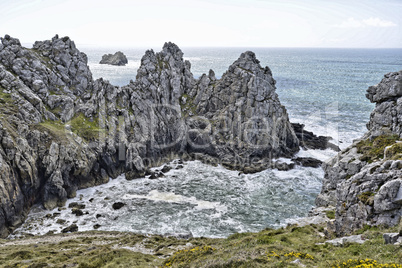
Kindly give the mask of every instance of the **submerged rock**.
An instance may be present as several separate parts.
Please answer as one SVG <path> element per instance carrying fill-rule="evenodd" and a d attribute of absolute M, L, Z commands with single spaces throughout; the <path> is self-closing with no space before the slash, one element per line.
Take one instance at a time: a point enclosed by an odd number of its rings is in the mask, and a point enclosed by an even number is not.
<path fill-rule="evenodd" d="M 77 215 L 75 216 L 80 216 L 84 215 L 84 213 L 81 209 L 75 208 L 72 209 L 72 214 Z"/>
<path fill-rule="evenodd" d="M 333 139 L 331 137 L 319 136 L 317 136 L 312 132 L 305 130 L 303 124 L 296 123 L 292 123 L 292 127 L 293 127 L 296 135 L 300 142 L 301 146 L 305 148 L 306 149 L 318 149 L 320 150 L 331 149 L 338 152 L 341 151 L 339 147 L 329 141 Z"/>
<path fill-rule="evenodd" d="M 68 207 L 70 208 L 83 209 L 85 208 L 85 204 L 81 204 L 76 202 L 71 202 L 73 203 L 70 203 Z"/>
<path fill-rule="evenodd" d="M 73 224 L 61 230 L 62 233 L 68 233 L 77 232 L 78 230 L 78 226 L 75 224 Z"/>
<path fill-rule="evenodd" d="M 306 167 L 311 167 L 316 168 L 321 166 L 323 162 L 320 160 L 314 158 L 308 157 L 298 157 L 293 159 L 292 160 L 297 164 Z"/>
<path fill-rule="evenodd" d="M 114 210 L 117 210 L 121 208 L 126 205 L 125 203 L 121 202 L 117 202 L 112 205 L 112 206 Z"/>
<path fill-rule="evenodd" d="M 114 54 L 107 54 L 103 55 L 101 61 L 98 63 L 102 64 L 105 64 L 121 66 L 125 66 L 128 62 L 127 57 L 121 52 L 119 51 Z"/>

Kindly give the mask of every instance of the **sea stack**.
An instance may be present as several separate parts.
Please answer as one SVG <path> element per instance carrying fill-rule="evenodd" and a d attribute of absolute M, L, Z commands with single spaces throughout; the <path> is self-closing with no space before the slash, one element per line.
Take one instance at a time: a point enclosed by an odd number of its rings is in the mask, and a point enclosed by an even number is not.
<path fill-rule="evenodd" d="M 100 63 L 101 64 L 106 64 L 120 66 L 125 66 L 128 62 L 127 57 L 120 51 L 119 51 L 114 54 L 107 54 L 103 55 L 101 60 Z"/>

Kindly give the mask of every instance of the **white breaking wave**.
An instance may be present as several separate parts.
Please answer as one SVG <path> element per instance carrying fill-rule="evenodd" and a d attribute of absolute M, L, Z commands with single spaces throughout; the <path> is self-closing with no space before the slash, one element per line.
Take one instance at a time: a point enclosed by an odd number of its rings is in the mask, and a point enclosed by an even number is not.
<path fill-rule="evenodd" d="M 39 235 L 51 232 L 58 233 L 71 224 L 77 224 L 79 231 L 92 230 L 96 228 L 107 231 L 127 231 L 139 233 L 165 234 L 170 233 L 191 233 L 195 236 L 216 237 L 225 237 L 235 232 L 258 231 L 268 227 L 275 227 L 285 223 L 287 219 L 305 216 L 314 205 L 315 196 L 320 192 L 323 171 L 319 169 L 298 167 L 290 171 L 268 170 L 253 174 L 241 174 L 236 171 L 230 171 L 220 166 L 216 167 L 209 166 L 197 161 L 185 162 L 182 169 L 173 169 L 160 178 L 152 180 L 148 178 L 127 181 L 123 175 L 103 185 L 77 191 L 77 196 L 69 200 L 63 208 L 47 211 L 39 207 L 32 210 L 26 222 L 15 232 L 15 236 L 24 233 Z M 79 216 L 72 214 L 72 209 L 68 205 L 74 202 L 84 205 L 83 215 Z M 122 208 L 115 210 L 112 205 L 117 202 L 125 203 Z"/>
<path fill-rule="evenodd" d="M 202 200 L 198 200 L 194 197 L 188 197 L 180 195 L 175 194 L 170 192 L 160 192 L 157 190 L 152 190 L 146 195 L 141 195 L 127 194 L 123 195 L 122 199 L 127 199 L 129 200 L 137 198 L 142 199 L 146 199 L 154 201 L 164 202 L 179 203 L 187 203 L 196 205 L 196 209 L 216 209 L 221 212 L 226 212 L 227 208 L 219 202 L 211 202 Z"/>

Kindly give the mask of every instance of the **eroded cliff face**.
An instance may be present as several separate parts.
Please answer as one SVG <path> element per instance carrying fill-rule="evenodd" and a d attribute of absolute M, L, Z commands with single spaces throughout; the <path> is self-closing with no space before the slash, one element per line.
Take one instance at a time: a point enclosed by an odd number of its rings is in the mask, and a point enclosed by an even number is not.
<path fill-rule="evenodd" d="M 276 157 L 280 155 L 289 157 L 299 150 L 299 142 L 289 121 L 286 110 L 280 103 L 275 90 L 275 81 L 272 77 L 272 73 L 268 67 L 262 68 L 253 52 L 247 51 L 240 56 L 229 68 L 220 80 L 216 80 L 212 70 L 208 75 L 203 75 L 192 89 L 188 92 L 187 96 L 181 98 L 181 104 L 191 107 L 183 110 L 193 116 L 188 121 L 190 126 L 194 124 L 201 125 L 205 122 L 209 122 L 202 131 L 191 132 L 190 145 L 192 150 L 197 150 L 197 146 L 207 144 L 211 147 L 210 152 L 215 154 L 221 159 L 231 162 L 233 166 L 242 166 L 242 161 L 246 161 L 252 158 L 259 159 Z M 232 161 L 237 158 L 237 163 Z M 190 108 L 194 107 L 193 112 Z"/>
<path fill-rule="evenodd" d="M 367 125 L 369 131 L 360 139 L 356 141 L 348 148 L 324 165 L 325 175 L 322 190 L 316 201 L 317 206 L 326 206 L 331 205 L 336 207 L 336 219 L 329 225 L 329 229 L 340 235 L 348 234 L 357 229 L 361 228 L 365 225 L 379 225 L 392 226 L 398 224 L 402 215 L 402 71 L 385 74 L 383 80 L 377 85 L 368 88 L 366 97 L 372 102 L 376 102 L 376 107 L 371 114 L 370 121 Z"/>
<path fill-rule="evenodd" d="M 23 222 L 31 206 L 36 202 L 41 202 L 49 209 L 62 205 L 69 197 L 73 197 L 78 189 L 101 184 L 125 172 L 128 180 L 146 175 L 149 168 L 177 157 L 216 161 L 229 167 L 249 172 L 265 169 L 273 157 L 290 156 L 299 150 L 299 142 L 289 121 L 285 108 L 281 105 L 275 92 L 275 82 L 268 67 L 262 68 L 252 51 L 243 53 L 219 80 L 215 78 L 213 71 L 197 80 L 192 75 L 189 62 L 183 60 L 183 52 L 174 43 L 166 43 L 161 52 L 147 51 L 143 57 L 135 80 L 125 87 L 117 87 L 102 79 L 94 80 L 88 67 L 86 55 L 78 51 L 73 41 L 66 37 L 53 39 L 35 43 L 32 49 L 23 48 L 18 40 L 7 35 L 1 39 L 0 50 L 0 236 L 4 237 Z"/>

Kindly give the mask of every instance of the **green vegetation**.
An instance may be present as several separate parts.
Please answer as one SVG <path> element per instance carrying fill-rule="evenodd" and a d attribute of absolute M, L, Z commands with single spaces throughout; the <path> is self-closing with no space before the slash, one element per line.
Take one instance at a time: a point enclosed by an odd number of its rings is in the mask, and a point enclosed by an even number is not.
<path fill-rule="evenodd" d="M 192 98 L 187 94 L 183 94 L 180 99 L 180 105 L 182 113 L 183 116 L 186 117 L 190 115 L 196 115 L 197 106 L 194 103 L 194 98 Z M 185 102 L 184 100 L 185 98 Z"/>
<path fill-rule="evenodd" d="M 326 216 L 330 219 L 335 219 L 335 210 L 329 210 L 325 212 Z"/>
<path fill-rule="evenodd" d="M 6 93 L 3 91 L 4 89 L 0 87 L 0 114 L 1 116 L 8 115 L 13 115 L 18 113 L 18 109 L 17 105 L 15 105 L 14 101 L 12 98 L 11 94 L 7 93 Z"/>
<path fill-rule="evenodd" d="M 171 68 L 170 67 L 168 62 L 164 60 L 164 58 L 160 55 L 156 55 L 158 63 L 158 64 L 156 65 L 157 69 L 158 72 L 160 76 L 162 72 L 162 70 L 167 69 Z"/>
<path fill-rule="evenodd" d="M 368 139 L 360 141 L 357 145 L 357 149 L 358 153 L 363 154 L 360 158 L 360 160 L 369 162 L 370 163 L 384 158 L 384 151 L 386 147 L 396 143 L 399 139 L 400 139 L 398 135 L 381 135 L 372 140 Z"/>
<path fill-rule="evenodd" d="M 57 121 L 47 120 L 38 124 L 32 125 L 31 124 L 31 128 L 34 129 L 41 131 L 41 132 L 46 131 L 51 135 L 53 139 L 52 140 L 59 143 L 63 143 L 67 142 L 67 139 L 65 125 L 59 120 Z M 51 143 L 50 139 L 48 143 Z"/>
<path fill-rule="evenodd" d="M 387 149 L 385 154 L 386 158 L 394 160 L 402 160 L 402 142 L 394 144 L 393 146 Z"/>
<path fill-rule="evenodd" d="M 51 60 L 48 56 L 44 56 L 40 51 L 34 48 L 28 48 L 26 49 L 36 54 L 38 60 L 42 61 L 50 70 L 52 70 L 54 66 L 51 61 Z"/>
<path fill-rule="evenodd" d="M 373 205 L 374 203 L 374 197 L 375 193 L 371 192 L 367 191 L 369 192 L 364 192 L 358 195 L 357 198 L 362 202 L 367 205 Z"/>
<path fill-rule="evenodd" d="M 290 226 L 279 229 L 267 229 L 257 233 L 236 233 L 225 239 L 199 238 L 192 238 L 188 240 L 160 236 L 156 235 L 148 236 L 130 233 L 110 232 L 89 232 L 58 235 L 51 234 L 41 237 L 31 237 L 20 240 L 0 240 L 0 263 L 5 267 L 46 267 L 45 263 L 53 267 L 223 267 L 299 267 L 300 263 L 308 267 L 402 267 L 402 252 L 398 245 L 385 245 L 382 234 L 386 232 L 396 232 L 398 227 L 387 229 L 378 227 L 372 228 L 365 228 L 358 232 L 367 240 L 364 244 L 348 244 L 338 247 L 324 242 L 328 239 L 322 236 L 323 225 L 312 225 L 303 227 Z"/>
<path fill-rule="evenodd" d="M 381 268 L 393 268 L 402 267 L 402 265 L 396 264 L 381 264 L 376 261 L 377 260 L 367 259 L 361 260 L 355 259 L 351 259 L 345 262 L 339 262 L 335 265 L 332 267 L 341 268 L 357 267 L 362 268 L 374 268 L 376 267 Z"/>
<path fill-rule="evenodd" d="M 47 120 L 41 123 L 35 125 L 31 125 L 31 128 L 41 131 L 46 131 L 52 136 L 53 140 L 57 142 L 62 143 L 68 142 L 68 138 L 67 136 L 69 132 L 66 128 L 67 125 L 69 125 L 72 132 L 73 132 L 85 140 L 89 141 L 98 139 L 100 131 L 99 124 L 97 119 L 91 121 L 82 114 L 77 114 L 73 119 L 66 123 L 64 123 L 60 120 L 56 121 L 51 120 Z"/>
<path fill-rule="evenodd" d="M 8 104 L 12 104 L 13 102 L 13 98 L 12 100 L 11 94 L 3 92 L 0 87 L 0 104 L 6 105 Z"/>
<path fill-rule="evenodd" d="M 15 103 L 14 99 L 12 98 L 11 94 L 4 92 L 4 90 L 0 85 L 0 122 L 3 128 L 5 128 L 10 135 L 14 138 L 18 137 L 19 135 L 17 131 L 17 125 L 15 122 L 15 117 L 18 113 L 18 107 Z"/>
<path fill-rule="evenodd" d="M 239 66 L 237 67 L 247 72 L 248 73 L 252 74 L 254 73 L 250 70 Z"/>

